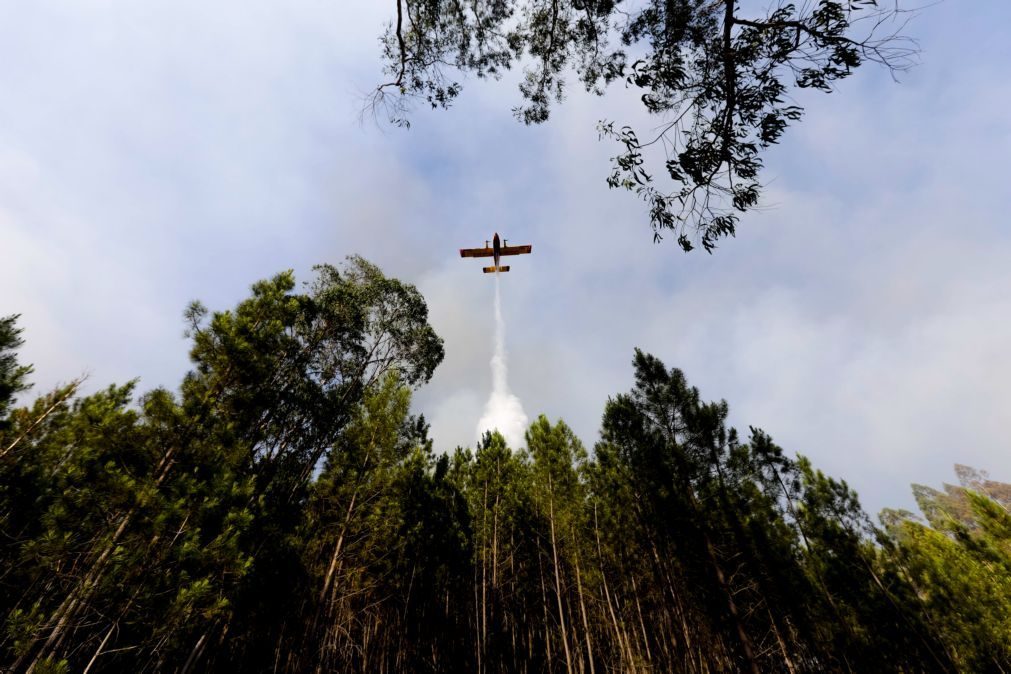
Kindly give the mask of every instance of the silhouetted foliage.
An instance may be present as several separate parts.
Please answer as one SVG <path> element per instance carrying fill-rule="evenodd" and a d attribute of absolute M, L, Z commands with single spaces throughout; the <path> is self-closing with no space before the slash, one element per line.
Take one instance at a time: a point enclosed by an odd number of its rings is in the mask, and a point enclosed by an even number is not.
<path fill-rule="evenodd" d="M 8 424 L 5 418 L 15 396 L 31 387 L 25 380 L 33 369 L 29 366 L 19 365 L 15 352 L 24 344 L 21 335 L 22 330 L 16 327 L 17 315 L 0 318 L 0 429 L 6 428 Z"/>
<path fill-rule="evenodd" d="M 574 74 L 586 90 L 600 95 L 615 81 L 637 91 L 645 111 L 660 118 L 657 127 L 646 135 L 604 119 L 598 125 L 599 135 L 618 143 L 607 185 L 634 192 L 645 202 L 656 241 L 671 232 L 686 252 L 698 244 L 711 253 L 721 238 L 734 234 L 740 216 L 760 203 L 763 154 L 803 112 L 790 93 L 805 87 L 831 93 L 836 83 L 870 60 L 897 72 L 911 66 L 916 44 L 902 33 L 909 13 L 888 2 L 879 8 L 874 0 L 820 0 L 800 3 L 774 2 L 764 11 L 740 8 L 738 0 L 472 0 L 395 0 L 396 16 L 384 34 L 384 69 L 390 79 L 377 87 L 369 104 L 399 125 L 409 126 L 408 114 L 415 100 L 446 108 L 461 92 L 458 73 L 497 78 L 515 65 L 525 67 L 519 88 L 523 102 L 513 113 L 526 124 L 546 122 L 552 105 L 563 100 L 567 75 Z"/>
<path fill-rule="evenodd" d="M 680 371 L 636 350 L 633 388 L 607 401 L 599 441 L 589 454 L 567 424 L 540 416 L 528 427 L 523 448 L 510 448 L 499 432 L 486 433 L 474 449 L 434 452 L 424 417 L 411 415 L 411 388 L 428 380 L 443 354 L 417 289 L 386 277 L 366 261 L 353 257 L 341 268 L 319 267 L 315 281 L 298 293 L 290 272 L 258 283 L 236 309 L 210 314 L 196 303 L 188 311 L 193 367 L 176 393 L 161 389 L 137 396 L 133 382 L 79 397 L 67 386 L 9 414 L 0 434 L 0 658 L 12 672 L 590 672 L 1000 672 L 1011 668 L 1011 519 L 1006 508 L 1010 486 L 959 465 L 960 486 L 913 488 L 929 525 L 907 512 L 885 511 L 882 529 L 872 524 L 849 487 L 785 452 L 756 427 L 744 442 L 727 424 L 728 404 L 704 401 Z M 29 371 L 13 360 L 17 339 L 7 341 L 5 373 Z"/>

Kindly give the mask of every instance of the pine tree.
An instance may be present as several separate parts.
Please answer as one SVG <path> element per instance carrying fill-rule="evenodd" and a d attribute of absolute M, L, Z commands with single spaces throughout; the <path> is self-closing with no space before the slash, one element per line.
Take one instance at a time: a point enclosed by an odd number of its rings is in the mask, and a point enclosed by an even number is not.
<path fill-rule="evenodd" d="M 913 491 L 930 526 L 925 525 L 910 513 L 890 513 L 886 515 L 894 547 L 893 564 L 911 580 L 929 622 L 942 637 L 949 653 L 960 671 L 999 672 L 1011 668 L 1011 648 L 1007 638 L 1011 625 L 1011 527 L 1011 517 L 1002 503 L 979 491 L 947 485 L 944 493 L 914 484 Z M 1007 485 L 987 480 L 984 475 L 963 466 L 957 471 L 964 484 L 1003 495 Z"/>
<path fill-rule="evenodd" d="M 411 413 L 412 389 L 428 379 L 443 354 L 419 294 L 356 257 L 343 268 L 323 267 L 303 293 L 289 272 L 259 283 L 233 310 L 211 314 L 195 303 L 188 312 L 194 366 L 176 393 L 160 388 L 138 396 L 133 382 L 78 396 L 77 381 L 5 413 L 0 458 L 0 658 L 12 672 L 422 672 L 786 672 L 906 672 L 1005 671 L 1011 667 L 1011 520 L 1007 507 L 1011 487 L 963 465 L 956 468 L 960 483 L 939 490 L 913 485 L 925 520 L 899 510 L 883 513 L 884 530 L 873 525 L 848 484 L 825 475 L 803 457 L 791 458 L 763 431 L 752 427 L 746 442 L 727 423 L 728 403 L 705 401 L 680 372 L 637 350 L 634 388 L 608 401 L 592 457 L 565 422 L 538 417 L 515 450 L 497 433 L 486 433 L 476 447 L 441 455 L 433 446 L 425 418 Z M 24 391 L 28 369 L 17 364 L 18 332 L 7 318 L 1 362 L 8 392 Z"/>
<path fill-rule="evenodd" d="M 6 418 L 13 400 L 16 395 L 31 387 L 26 378 L 32 373 L 32 367 L 18 364 L 16 351 L 23 345 L 22 330 L 15 325 L 20 315 L 12 315 L 0 318 L 0 433 L 7 429 Z"/>

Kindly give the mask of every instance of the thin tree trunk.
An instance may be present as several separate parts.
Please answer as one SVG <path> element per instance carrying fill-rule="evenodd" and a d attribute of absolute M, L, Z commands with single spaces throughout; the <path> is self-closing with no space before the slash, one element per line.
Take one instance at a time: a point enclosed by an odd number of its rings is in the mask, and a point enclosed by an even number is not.
<path fill-rule="evenodd" d="M 338 538 L 328 569 L 320 595 L 319 599 L 321 603 L 325 600 L 333 580 L 342 549 L 345 536 L 349 526 L 358 493 L 356 489 L 349 504 L 346 514 L 345 520 Z"/>
<path fill-rule="evenodd" d="M 790 674 L 796 674 L 796 670 L 787 650 L 785 642 L 783 640 L 772 613 L 767 604 L 766 603 L 766 608 L 775 637 L 783 658 L 784 663 L 789 673 Z"/>
<path fill-rule="evenodd" d="M 487 644 L 487 569 L 488 565 L 487 560 L 487 510 L 488 484 L 486 480 L 484 490 L 483 509 L 482 532 L 481 540 L 482 544 L 481 599 L 481 650 L 482 654 L 486 654 Z M 479 672 L 484 671 L 479 668 Z"/>
<path fill-rule="evenodd" d="M 48 408 L 38 417 L 6 447 L 0 451 L 0 460 L 10 452 L 63 403 L 76 393 L 80 385 L 84 380 L 84 376 L 74 380 L 64 388 L 64 391 L 58 395 L 52 405 Z"/>
<path fill-rule="evenodd" d="M 627 655 L 630 671 L 635 672 L 634 661 L 635 657 L 624 629 L 619 626 L 607 580 L 607 576 L 604 563 L 601 544 L 597 508 L 598 503 L 594 502 L 594 529 L 598 558 L 598 567 L 601 575 L 603 591 L 617 642 L 620 657 L 623 661 Z"/>
<path fill-rule="evenodd" d="M 89 599 L 91 594 L 103 575 L 105 566 L 115 547 L 133 517 L 135 509 L 123 517 L 111 540 L 77 586 L 70 592 L 55 612 L 52 619 L 55 623 L 47 639 L 42 645 L 26 671 L 30 674 L 49 653 L 57 648 L 64 638 L 68 626 L 83 603 Z"/>
<path fill-rule="evenodd" d="M 703 532 L 706 552 L 718 584 L 725 597 L 728 612 L 734 625 L 748 670 L 753 674 L 761 674 L 757 663 L 753 646 L 750 638 L 745 628 L 731 589 L 717 558 L 715 550 L 707 531 Z"/>
<path fill-rule="evenodd" d="M 52 619 L 55 623 L 52 632 L 26 671 L 31 673 L 47 653 L 57 649 L 65 636 L 67 627 L 87 600 L 101 579 L 107 565 L 120 539 L 139 510 L 140 504 L 133 506 L 122 518 L 112 537 L 77 587 L 69 593 L 55 613 Z M 175 448 L 170 446 L 156 468 L 158 475 L 154 485 L 156 489 L 160 487 L 173 463 Z"/>
<path fill-rule="evenodd" d="M 546 587 L 544 579 L 542 556 L 538 549 L 538 559 L 540 575 L 540 579 L 542 592 L 542 604 L 544 616 L 544 627 L 546 654 L 548 664 L 550 669 L 552 659 L 551 646 L 549 622 L 548 603 L 546 596 Z"/>
<path fill-rule="evenodd" d="M 498 512 L 500 499 L 500 495 L 496 494 L 495 502 L 493 508 L 493 534 L 492 557 L 492 589 L 498 588 L 498 559 L 497 555 L 498 543 Z"/>
<path fill-rule="evenodd" d="M 475 563 L 474 570 L 474 580 L 473 584 L 474 596 L 474 617 L 475 637 L 474 641 L 477 664 L 477 670 L 478 674 L 482 674 L 482 657 L 481 648 L 480 627 L 481 623 L 480 618 L 480 607 L 478 581 L 478 573 L 477 566 Z"/>
<path fill-rule="evenodd" d="M 96 651 L 85 668 L 82 674 L 88 674 L 97 659 L 101 653 L 112 634 L 116 626 L 115 622 L 109 629 Z"/>
<path fill-rule="evenodd" d="M 182 669 L 181 674 L 188 674 L 196 664 L 203 650 L 208 634 L 206 630 L 200 637 L 194 647 L 191 651 Z"/>
<path fill-rule="evenodd" d="M 595 674 L 594 657 L 592 645 L 592 640 L 589 628 L 581 581 L 581 572 L 579 564 L 578 553 L 575 557 L 575 565 L 577 586 L 580 608 L 586 641 L 590 674 Z"/>
<path fill-rule="evenodd" d="M 550 476 L 549 479 L 549 505 L 550 527 L 557 602 L 559 613 L 559 619 L 561 631 L 561 637 L 565 655 L 568 674 L 573 672 L 571 655 L 569 647 L 567 631 L 565 621 L 560 580 L 560 575 L 557 550 L 557 545 L 555 529 L 555 521 L 553 507 L 553 491 Z"/>
<path fill-rule="evenodd" d="M 637 610 L 637 614 L 642 634 L 648 662 L 652 662 L 652 657 L 649 646 L 649 641 L 642 611 L 638 592 L 634 576 L 634 574 L 630 574 L 630 579 L 632 584 L 633 596 Z"/>

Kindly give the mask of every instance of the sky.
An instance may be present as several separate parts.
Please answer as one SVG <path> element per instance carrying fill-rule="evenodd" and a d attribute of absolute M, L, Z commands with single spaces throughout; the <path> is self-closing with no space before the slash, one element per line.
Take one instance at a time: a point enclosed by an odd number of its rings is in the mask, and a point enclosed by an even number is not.
<path fill-rule="evenodd" d="M 616 148 L 597 139 L 598 119 L 644 123 L 633 93 L 618 87 L 605 99 L 587 95 L 574 84 L 547 124 L 524 128 L 509 112 L 521 100 L 513 82 L 464 81 L 462 98 L 448 111 L 417 110 L 407 131 L 361 118 L 364 96 L 381 78 L 377 38 L 394 5 L 324 1 L 0 0 L 0 315 L 20 312 L 26 340 L 22 359 L 35 365 L 36 394 L 87 371 L 90 390 L 139 377 L 141 389 L 177 385 L 189 366 L 181 312 L 193 298 L 223 310 L 244 298 L 251 283 L 289 268 L 308 281 L 312 265 L 359 253 L 424 292 L 447 358 L 412 403 L 430 422 L 437 449 L 470 445 L 491 388 L 494 284 L 456 250 L 480 245 L 495 232 L 535 248 L 501 278 L 510 386 L 529 415 L 564 419 L 591 448 L 607 398 L 631 388 L 633 348 L 640 348 L 681 369 L 706 399 L 727 399 L 737 428 L 761 427 L 782 446 L 856 488 L 870 513 L 885 507 L 913 507 L 908 484 L 953 482 L 955 462 L 987 469 L 995 479 L 1011 480 L 1011 451 L 1003 428 L 1011 409 L 1011 196 L 1005 163 L 1011 155 L 1010 4 L 940 2 L 925 8 L 907 30 L 921 44 L 920 64 L 896 83 L 884 70 L 864 67 L 831 95 L 804 94 L 805 117 L 766 158 L 764 208 L 742 218 L 737 235 L 712 254 L 683 254 L 671 240 L 655 245 L 641 202 L 604 184 Z"/>

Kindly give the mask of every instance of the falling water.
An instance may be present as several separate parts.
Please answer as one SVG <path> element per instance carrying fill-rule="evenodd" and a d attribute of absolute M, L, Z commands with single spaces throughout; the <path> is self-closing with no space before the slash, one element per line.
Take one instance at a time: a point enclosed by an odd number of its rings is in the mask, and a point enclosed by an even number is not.
<path fill-rule="evenodd" d="M 501 309 L 500 286 L 499 274 L 495 273 L 495 301 L 494 306 L 495 322 L 494 353 L 491 360 L 492 384 L 492 391 L 477 428 L 478 438 L 486 431 L 497 429 L 505 438 L 509 445 L 514 448 L 522 447 L 524 435 L 528 422 L 519 398 L 509 391 L 507 379 L 507 364 L 505 346 L 505 327 Z"/>

